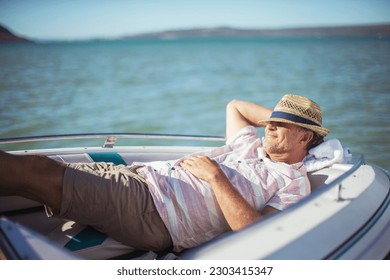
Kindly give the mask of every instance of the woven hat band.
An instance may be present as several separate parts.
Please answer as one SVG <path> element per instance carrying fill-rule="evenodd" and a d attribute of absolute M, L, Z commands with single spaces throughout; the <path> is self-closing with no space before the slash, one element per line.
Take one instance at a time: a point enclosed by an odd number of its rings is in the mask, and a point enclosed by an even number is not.
<path fill-rule="evenodd" d="M 278 111 L 273 111 L 271 115 L 271 119 L 274 118 L 279 118 L 288 120 L 293 122 L 310 125 L 319 126 L 321 126 L 320 125 L 312 121 L 302 117 L 292 114 L 284 112 Z"/>

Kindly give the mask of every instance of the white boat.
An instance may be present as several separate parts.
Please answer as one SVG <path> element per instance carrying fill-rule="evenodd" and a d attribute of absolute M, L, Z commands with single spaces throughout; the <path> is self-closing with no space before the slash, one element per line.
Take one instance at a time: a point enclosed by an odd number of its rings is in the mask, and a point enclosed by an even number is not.
<path fill-rule="evenodd" d="M 226 233 L 198 247 L 177 254 L 170 252 L 140 252 L 117 242 L 91 228 L 68 221 L 46 217 L 43 205 L 20 197 L 0 197 L 0 258 L 11 259 L 201 259 L 205 260 L 240 259 L 284 259 L 310 260 L 327 259 L 388 259 L 390 250 L 390 195 L 389 172 L 381 167 L 365 162 L 363 157 L 353 157 L 350 163 L 338 163 L 309 173 L 312 189 L 312 194 L 286 210 L 268 217 L 240 231 Z M 102 147 L 56 148 L 46 149 L 9 151 L 15 154 L 24 154 L 39 153 L 64 162 L 108 161 L 127 164 L 134 162 L 157 160 L 176 159 L 198 151 L 210 149 L 211 145 L 208 141 L 223 141 L 222 137 L 144 134 L 83 134 L 81 135 L 65 135 L 0 139 L 0 143 L 13 143 L 37 141 L 104 138 L 105 142 Z M 207 145 L 197 146 L 121 146 L 115 144 L 120 138 L 172 139 L 177 140 L 206 141 Z"/>

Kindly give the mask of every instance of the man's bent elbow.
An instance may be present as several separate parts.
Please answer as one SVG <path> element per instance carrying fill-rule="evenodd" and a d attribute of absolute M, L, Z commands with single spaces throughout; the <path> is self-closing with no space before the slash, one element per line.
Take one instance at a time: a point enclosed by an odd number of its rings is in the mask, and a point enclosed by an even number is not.
<path fill-rule="evenodd" d="M 237 105 L 237 104 L 239 100 L 235 99 L 232 100 L 227 103 L 226 108 L 227 110 L 236 109 Z"/>

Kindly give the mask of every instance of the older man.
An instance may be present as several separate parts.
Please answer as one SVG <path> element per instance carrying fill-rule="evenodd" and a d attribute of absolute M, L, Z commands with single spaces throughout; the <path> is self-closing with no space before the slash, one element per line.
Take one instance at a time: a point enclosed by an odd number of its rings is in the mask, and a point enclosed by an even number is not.
<path fill-rule="evenodd" d="M 17 156 L 0 152 L 0 195 L 19 195 L 44 203 L 50 216 L 62 217 L 90 225 L 116 239 L 135 248 L 159 251 L 173 246 L 175 251 L 196 246 L 228 230 L 238 230 L 260 219 L 270 213 L 282 210 L 309 194 L 310 187 L 302 161 L 311 147 L 320 143 L 329 131 L 322 127 L 322 114 L 318 104 L 304 97 L 288 94 L 283 97 L 273 111 L 260 105 L 236 100 L 229 103 L 226 112 L 226 145 L 213 150 L 174 161 L 136 163 L 131 166 L 117 166 L 105 163 L 62 164 L 42 156 Z M 255 127 L 265 126 L 265 140 L 259 139 Z"/>

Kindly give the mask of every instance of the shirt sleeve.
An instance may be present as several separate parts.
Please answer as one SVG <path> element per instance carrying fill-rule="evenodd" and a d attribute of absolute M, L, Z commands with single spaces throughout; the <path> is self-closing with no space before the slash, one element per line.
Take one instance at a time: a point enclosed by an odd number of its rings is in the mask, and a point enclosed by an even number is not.
<path fill-rule="evenodd" d="M 226 142 L 227 145 L 233 145 L 231 146 L 239 145 L 243 143 L 253 142 L 255 140 L 259 139 L 259 137 L 256 128 L 253 126 L 245 126 L 238 131 L 236 135 L 232 137 L 228 140 Z"/>
<path fill-rule="evenodd" d="M 300 177 L 293 180 L 288 184 L 284 187 L 278 190 L 275 195 L 265 204 L 272 207 L 281 211 L 296 203 L 303 198 L 310 194 L 310 183 L 306 175 L 301 177 Z"/>

